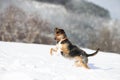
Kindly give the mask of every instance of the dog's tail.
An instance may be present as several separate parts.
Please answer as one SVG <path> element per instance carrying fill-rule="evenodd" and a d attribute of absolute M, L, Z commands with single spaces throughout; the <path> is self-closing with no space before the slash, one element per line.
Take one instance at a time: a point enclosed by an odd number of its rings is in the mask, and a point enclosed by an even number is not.
<path fill-rule="evenodd" d="M 87 57 L 93 56 L 97 54 L 100 49 L 99 48 L 96 50 L 97 51 L 91 54 L 87 54 Z"/>

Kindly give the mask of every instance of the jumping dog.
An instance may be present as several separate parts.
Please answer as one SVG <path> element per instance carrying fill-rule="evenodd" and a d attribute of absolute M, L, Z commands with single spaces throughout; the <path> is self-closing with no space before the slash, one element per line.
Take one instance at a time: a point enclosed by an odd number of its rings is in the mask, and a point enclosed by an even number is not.
<path fill-rule="evenodd" d="M 67 58 L 71 58 L 75 59 L 75 65 L 79 67 L 80 66 L 81 66 L 87 69 L 90 69 L 87 64 L 88 62 L 88 57 L 93 56 L 97 54 L 99 50 L 99 48 L 93 53 L 92 54 L 88 54 L 83 50 L 79 48 L 75 45 L 72 44 L 67 37 L 67 36 L 64 30 L 62 29 L 56 28 L 55 27 L 54 32 L 55 37 L 54 38 L 57 42 L 56 47 L 55 48 L 51 48 L 50 51 L 51 56 L 53 54 L 53 50 L 55 52 L 59 51 L 62 53 L 60 54 Z"/>

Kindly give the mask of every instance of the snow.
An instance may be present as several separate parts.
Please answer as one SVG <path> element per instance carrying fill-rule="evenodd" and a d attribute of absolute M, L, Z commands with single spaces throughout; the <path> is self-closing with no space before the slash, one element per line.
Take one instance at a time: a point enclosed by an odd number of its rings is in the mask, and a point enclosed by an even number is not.
<path fill-rule="evenodd" d="M 34 44 L 17 43 L 11 42 L 0 42 L 0 80 L 119 80 L 120 78 L 120 55 L 111 53 L 103 52 L 99 52 L 96 56 L 92 57 L 89 57 L 89 61 L 88 65 L 89 65 L 91 69 L 89 70 L 85 69 L 81 67 L 75 67 L 74 64 L 74 60 L 72 60 L 65 58 L 60 55 L 60 53 L 56 54 L 55 53 L 52 57 L 49 53 L 50 48 L 54 47 L 54 45 L 50 45 Z M 83 48 L 87 53 L 91 53 L 95 51 L 93 50 Z"/>

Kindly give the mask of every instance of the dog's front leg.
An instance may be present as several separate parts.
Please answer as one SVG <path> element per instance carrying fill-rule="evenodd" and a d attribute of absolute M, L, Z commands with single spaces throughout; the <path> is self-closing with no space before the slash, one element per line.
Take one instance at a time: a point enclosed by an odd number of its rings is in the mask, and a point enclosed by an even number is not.
<path fill-rule="evenodd" d="M 57 52 L 58 49 L 56 48 L 51 48 L 50 50 L 50 54 L 53 55 L 53 51 L 56 52 Z"/>

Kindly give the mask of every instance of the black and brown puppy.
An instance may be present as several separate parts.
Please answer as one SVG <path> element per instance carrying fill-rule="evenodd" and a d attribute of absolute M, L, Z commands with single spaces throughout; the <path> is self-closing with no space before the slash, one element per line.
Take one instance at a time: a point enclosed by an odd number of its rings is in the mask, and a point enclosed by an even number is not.
<path fill-rule="evenodd" d="M 99 49 L 95 50 L 97 51 L 91 54 L 88 54 L 84 51 L 79 48 L 71 43 L 68 39 L 64 30 L 63 29 L 55 28 L 54 33 L 55 33 L 54 36 L 55 34 L 55 39 L 57 42 L 56 48 L 51 48 L 50 53 L 52 56 L 52 51 L 56 52 L 59 51 L 60 51 L 63 56 L 69 58 L 74 58 L 76 60 L 75 63 L 76 66 L 83 66 L 85 68 L 89 69 L 88 64 L 87 66 L 88 61 L 88 57 L 96 55 L 98 53 Z"/>

